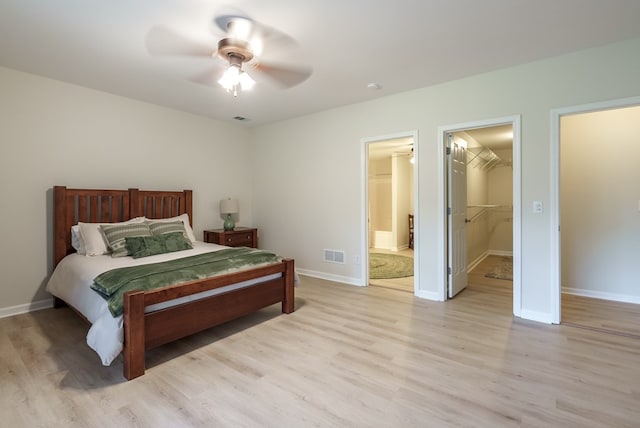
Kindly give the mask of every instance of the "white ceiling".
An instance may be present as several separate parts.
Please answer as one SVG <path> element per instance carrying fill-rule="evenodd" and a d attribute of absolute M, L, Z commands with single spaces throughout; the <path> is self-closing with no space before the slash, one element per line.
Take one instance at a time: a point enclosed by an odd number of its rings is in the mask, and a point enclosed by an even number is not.
<path fill-rule="evenodd" d="M 624 0 L 382 0 L 249 0 L 228 2 L 193 0 L 55 0 L 0 0 L 0 65 L 120 95 L 227 121 L 238 115 L 248 118 L 244 126 L 254 126 L 375 98 L 548 57 L 640 36 L 640 0 Z M 145 47 L 145 35 L 155 25 L 165 25 L 194 40 L 214 47 L 223 34 L 213 23 L 214 16 L 226 13 L 238 13 L 275 28 L 294 39 L 298 46 L 267 46 L 261 59 L 311 67 L 313 72 L 310 78 L 294 88 L 281 89 L 254 75 L 258 83 L 254 89 L 235 98 L 217 87 L 198 84 L 189 80 L 211 69 L 219 59 L 151 56 Z M 372 81 L 382 86 L 379 90 L 367 89 Z"/>

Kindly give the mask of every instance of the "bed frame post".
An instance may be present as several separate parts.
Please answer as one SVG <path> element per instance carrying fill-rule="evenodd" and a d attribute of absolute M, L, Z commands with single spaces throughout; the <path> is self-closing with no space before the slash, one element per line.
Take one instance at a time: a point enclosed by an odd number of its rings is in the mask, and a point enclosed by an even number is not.
<path fill-rule="evenodd" d="M 144 316 L 145 314 L 144 291 L 131 291 L 124 294 L 124 376 L 129 380 L 142 376 L 145 372 L 145 333 Z"/>
<path fill-rule="evenodd" d="M 295 275 L 294 264 L 294 260 L 290 259 L 283 260 L 286 266 L 285 271 L 285 281 L 284 294 L 282 304 L 282 312 L 288 314 L 294 312 L 294 283 Z"/>
<path fill-rule="evenodd" d="M 67 255 L 67 235 L 71 233 L 65 228 L 65 220 L 67 219 L 66 188 L 65 186 L 54 186 L 54 267 Z"/>
<path fill-rule="evenodd" d="M 192 190 L 184 190 L 185 200 L 185 210 L 188 214 L 191 225 L 193 228 L 194 223 L 192 206 L 193 202 Z"/>

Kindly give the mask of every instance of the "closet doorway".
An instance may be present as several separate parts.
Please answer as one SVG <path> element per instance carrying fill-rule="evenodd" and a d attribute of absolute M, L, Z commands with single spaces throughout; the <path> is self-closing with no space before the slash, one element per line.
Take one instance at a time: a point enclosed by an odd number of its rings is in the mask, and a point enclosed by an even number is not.
<path fill-rule="evenodd" d="M 446 215 L 443 227 L 445 235 L 444 244 L 444 269 L 441 290 L 444 300 L 452 298 L 470 285 L 477 287 L 501 287 L 513 295 L 513 313 L 518 315 L 520 306 L 520 222 L 519 116 L 508 119 L 467 124 L 441 128 L 444 160 L 443 196 Z"/>
<path fill-rule="evenodd" d="M 379 286 L 407 292 L 415 293 L 416 288 L 415 273 L 415 251 L 418 241 L 414 238 L 416 230 L 413 220 L 416 214 L 415 205 L 415 169 L 416 155 L 415 138 L 412 134 L 369 141 L 365 143 L 365 166 L 366 176 L 364 193 L 366 219 L 365 246 L 367 250 L 364 259 L 368 285 Z"/>
<path fill-rule="evenodd" d="M 558 224 L 555 260 L 557 264 L 556 279 L 558 305 L 557 322 L 588 329 L 640 337 L 640 329 L 637 322 L 640 316 L 640 293 L 637 288 L 640 266 L 637 262 L 640 255 L 637 238 L 640 234 L 640 186 L 640 171 L 636 165 L 640 154 L 640 98 L 606 104 L 585 106 L 554 112 L 554 132 L 557 136 L 554 153 L 557 168 L 553 184 L 557 191 L 557 204 L 552 212 Z"/>

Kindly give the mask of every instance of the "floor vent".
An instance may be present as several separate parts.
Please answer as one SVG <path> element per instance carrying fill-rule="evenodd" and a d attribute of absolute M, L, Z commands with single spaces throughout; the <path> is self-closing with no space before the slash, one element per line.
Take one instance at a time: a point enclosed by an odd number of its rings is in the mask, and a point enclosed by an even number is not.
<path fill-rule="evenodd" d="M 344 264 L 345 262 L 345 252 L 341 250 L 335 250 L 325 249 L 324 252 L 324 261 L 327 262 L 337 263 Z"/>

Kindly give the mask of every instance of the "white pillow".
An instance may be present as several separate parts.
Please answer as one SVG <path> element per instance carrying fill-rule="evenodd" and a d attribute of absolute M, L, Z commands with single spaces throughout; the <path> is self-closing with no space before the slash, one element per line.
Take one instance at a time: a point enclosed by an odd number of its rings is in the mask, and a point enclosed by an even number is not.
<path fill-rule="evenodd" d="M 146 219 L 154 222 L 163 222 L 182 221 L 187 235 L 192 244 L 196 242 L 196 238 L 190 223 L 188 214 L 184 213 L 182 215 L 170 218 L 156 219 Z"/>
<path fill-rule="evenodd" d="M 134 223 L 141 223 L 145 221 L 144 217 L 137 217 L 124 222 L 114 223 L 87 223 L 79 222 L 78 225 L 81 240 L 84 244 L 84 255 L 91 256 L 100 255 L 109 253 L 108 245 L 100 228 L 101 225 L 118 225 Z M 73 239 L 73 232 L 72 234 L 72 241 Z"/>
<path fill-rule="evenodd" d="M 80 233 L 79 225 L 74 225 L 71 229 L 71 242 L 72 246 L 78 254 L 85 255 L 86 253 L 84 242 Z"/>

